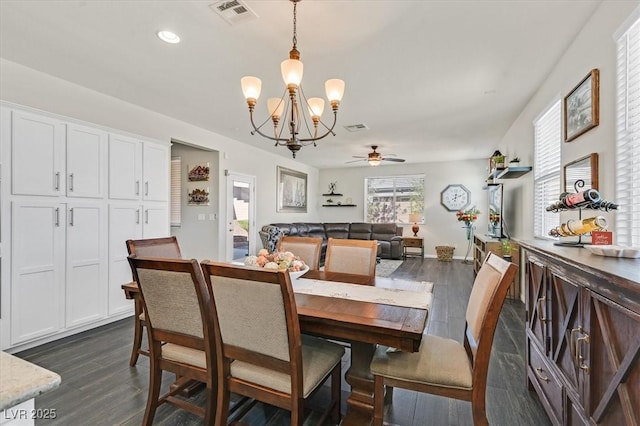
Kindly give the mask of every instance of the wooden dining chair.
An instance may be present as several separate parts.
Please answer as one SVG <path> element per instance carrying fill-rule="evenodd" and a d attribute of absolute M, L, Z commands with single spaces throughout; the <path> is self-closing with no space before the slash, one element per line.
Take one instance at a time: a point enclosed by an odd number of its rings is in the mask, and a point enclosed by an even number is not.
<path fill-rule="evenodd" d="M 378 246 L 377 240 L 367 240 L 339 239 L 329 238 L 326 252 L 324 270 L 328 272 L 338 272 L 362 275 L 375 276 L 376 264 L 376 258 Z"/>
<path fill-rule="evenodd" d="M 212 424 L 215 417 L 217 384 L 216 355 L 214 344 L 214 316 L 210 294 L 199 264 L 196 260 L 149 258 L 129 256 L 129 262 L 143 298 L 149 347 L 150 364 L 149 387 L 143 425 L 152 425 L 157 407 L 164 403 L 169 403 L 205 418 L 205 424 Z M 204 408 L 178 397 L 178 393 L 191 383 L 183 379 L 167 393 L 160 396 L 163 371 L 170 371 L 184 379 L 196 380 L 206 384 L 206 400 Z"/>
<path fill-rule="evenodd" d="M 308 265 L 310 269 L 317 270 L 319 267 L 322 243 L 322 238 L 301 237 L 289 236 L 284 236 L 279 239 L 277 250 L 280 251 L 288 251 L 298 256 Z"/>
<path fill-rule="evenodd" d="M 385 385 L 457 399 L 471 401 L 474 425 L 488 425 L 485 407 L 487 375 L 494 334 L 501 309 L 510 285 L 517 271 L 517 266 L 490 252 L 484 262 L 475 279 L 466 310 L 466 325 L 463 345 L 456 340 L 424 334 L 419 351 L 414 353 L 390 352 L 382 347 L 377 349 L 370 366 L 374 379 L 374 426 L 383 425 L 384 397 Z"/>
<path fill-rule="evenodd" d="M 323 423 L 328 415 L 336 425 L 340 419 L 341 361 L 344 351 L 342 347 L 319 338 L 301 335 L 294 296 L 289 275 L 285 271 L 265 270 L 205 261 L 201 265 L 207 282 L 211 288 L 214 302 L 212 306 L 217 316 L 216 331 L 216 345 L 218 353 L 218 410 L 216 420 L 217 425 L 226 424 L 230 392 L 242 395 L 291 411 L 291 425 L 303 425 L 305 400 L 329 378 L 331 378 L 331 403 L 319 422 Z"/>
<path fill-rule="evenodd" d="M 129 255 L 144 257 L 166 258 L 181 259 L 182 255 L 178 242 L 175 236 L 159 238 L 132 240 L 127 240 L 126 245 Z M 134 308 L 135 312 L 134 321 L 134 339 L 129 364 L 132 368 L 136 364 L 140 354 L 145 355 L 149 354 L 147 350 L 142 349 L 142 341 L 145 324 L 145 315 L 141 297 L 134 299 Z"/>

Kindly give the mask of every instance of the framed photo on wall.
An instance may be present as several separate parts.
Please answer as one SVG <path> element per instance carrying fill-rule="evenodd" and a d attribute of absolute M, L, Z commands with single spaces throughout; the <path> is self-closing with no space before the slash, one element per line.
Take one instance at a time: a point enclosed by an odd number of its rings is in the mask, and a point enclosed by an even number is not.
<path fill-rule="evenodd" d="M 307 174 L 282 167 L 277 166 L 277 212 L 296 212 L 307 213 Z"/>
<path fill-rule="evenodd" d="M 564 138 L 565 142 L 569 142 L 591 129 L 595 127 L 599 124 L 599 69 L 592 69 L 587 76 L 563 99 Z"/>

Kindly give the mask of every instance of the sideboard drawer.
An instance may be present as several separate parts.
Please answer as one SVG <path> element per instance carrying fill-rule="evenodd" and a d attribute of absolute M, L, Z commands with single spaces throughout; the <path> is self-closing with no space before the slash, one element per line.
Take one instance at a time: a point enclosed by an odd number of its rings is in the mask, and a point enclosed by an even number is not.
<path fill-rule="evenodd" d="M 550 418 L 553 424 L 559 425 L 563 423 L 563 388 L 560 382 L 552 372 L 547 362 L 547 359 L 540 354 L 536 345 L 528 339 L 529 363 L 527 368 L 528 376 L 533 385 L 536 389 L 541 397 L 541 402 L 546 408 Z"/>

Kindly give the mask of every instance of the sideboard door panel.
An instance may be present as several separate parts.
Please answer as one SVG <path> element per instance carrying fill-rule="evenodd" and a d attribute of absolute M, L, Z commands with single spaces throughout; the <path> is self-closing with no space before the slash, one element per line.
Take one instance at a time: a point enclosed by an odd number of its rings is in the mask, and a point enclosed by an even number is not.
<path fill-rule="evenodd" d="M 548 298 L 546 286 L 546 268 L 541 264 L 532 258 L 528 258 L 526 263 L 528 284 L 526 291 L 526 303 L 529 308 L 527 311 L 527 325 L 530 333 L 533 337 L 532 339 L 545 354 L 548 354 L 549 346 L 547 340 L 546 324 L 548 320 L 547 318 L 549 314 L 548 307 Z"/>

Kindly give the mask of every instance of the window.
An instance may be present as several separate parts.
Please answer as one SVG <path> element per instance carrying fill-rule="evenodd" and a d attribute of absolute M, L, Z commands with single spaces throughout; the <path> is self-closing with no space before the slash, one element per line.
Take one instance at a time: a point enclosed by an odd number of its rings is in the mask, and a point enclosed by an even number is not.
<path fill-rule="evenodd" d="M 616 34 L 617 48 L 617 123 L 616 146 L 616 182 L 615 201 L 619 206 L 615 215 L 616 221 L 616 242 L 621 245 L 628 246 L 640 246 L 640 16 L 640 9 L 636 9 L 630 20 L 631 24 L 624 27 L 622 35 Z"/>
<path fill-rule="evenodd" d="M 171 160 L 170 187 L 170 226 L 181 226 L 181 204 L 182 200 L 181 191 L 181 158 L 175 158 Z"/>
<path fill-rule="evenodd" d="M 559 199 L 560 193 L 561 171 L 560 157 L 561 143 L 561 102 L 558 98 L 550 107 L 534 120 L 534 233 L 535 237 L 549 238 L 548 231 L 560 225 L 559 214 L 546 211 L 546 206 Z"/>
<path fill-rule="evenodd" d="M 424 175 L 407 175 L 405 176 L 373 177 L 365 179 L 366 198 L 365 213 L 366 221 L 373 223 L 410 223 L 409 216 L 410 213 L 422 213 L 424 208 L 424 184 L 425 180 Z"/>

